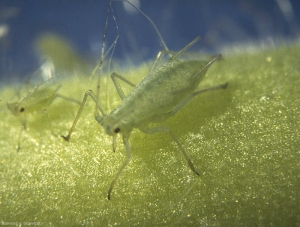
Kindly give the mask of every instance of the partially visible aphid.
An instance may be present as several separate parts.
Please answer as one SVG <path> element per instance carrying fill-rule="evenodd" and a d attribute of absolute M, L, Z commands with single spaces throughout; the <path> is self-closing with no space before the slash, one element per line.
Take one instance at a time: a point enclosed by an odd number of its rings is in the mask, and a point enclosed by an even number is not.
<path fill-rule="evenodd" d="M 153 128 L 149 128 L 149 124 L 162 122 L 174 115 L 190 101 L 194 97 L 202 93 L 219 89 L 225 89 L 228 83 L 200 90 L 197 90 L 198 86 L 208 69 L 215 61 L 221 57 L 220 54 L 208 62 L 196 60 L 183 60 L 179 59 L 180 55 L 197 42 L 200 38 L 199 36 L 176 53 L 169 51 L 158 30 L 150 18 L 144 13 L 128 1 L 123 0 L 135 8 L 147 18 L 154 28 L 165 50 L 159 52 L 156 59 L 153 64 L 149 73 L 138 85 L 132 83 L 117 73 L 112 73 L 111 76 L 118 94 L 122 100 L 122 103 L 108 115 L 99 101 L 100 83 L 101 72 L 104 56 L 104 44 L 106 36 L 107 22 L 108 14 L 111 8 L 111 0 L 109 3 L 104 33 L 101 57 L 99 65 L 100 73 L 98 80 L 97 95 L 91 89 L 85 93 L 82 103 L 71 128 L 67 136 L 62 136 L 66 141 L 70 140 L 73 131 L 78 121 L 88 96 L 89 96 L 96 102 L 95 115 L 95 119 L 104 129 L 105 133 L 113 137 L 113 150 L 116 146 L 116 139 L 118 134 L 122 134 L 123 143 L 125 148 L 126 156 L 125 160 L 111 182 L 107 195 L 109 200 L 114 186 L 120 175 L 131 159 L 131 146 L 129 140 L 130 135 L 134 128 L 136 128 L 145 133 L 150 134 L 161 132 L 167 132 L 176 143 L 187 162 L 190 168 L 195 174 L 199 175 L 183 147 L 169 128 L 161 126 Z M 134 88 L 126 97 L 119 83 L 118 78 Z M 168 54 L 170 57 L 166 63 L 159 67 L 157 64 L 163 54 Z M 101 115 L 99 114 L 100 109 Z"/>
<path fill-rule="evenodd" d="M 55 89 L 48 86 L 41 86 L 50 80 L 54 79 L 51 78 L 35 86 L 24 96 L 19 100 L 15 102 L 7 102 L 7 106 L 13 115 L 20 119 L 22 125 L 19 133 L 17 151 L 17 153 L 20 149 L 21 134 L 23 130 L 26 130 L 26 126 L 28 115 L 41 111 L 46 115 L 52 135 L 55 135 L 52 129 L 49 117 L 47 111 L 47 109 L 56 98 L 61 98 L 68 101 L 78 103 L 76 104 L 81 104 L 80 102 L 71 98 L 66 97 L 57 93 L 57 92 L 61 87 L 61 85 L 57 86 Z"/>

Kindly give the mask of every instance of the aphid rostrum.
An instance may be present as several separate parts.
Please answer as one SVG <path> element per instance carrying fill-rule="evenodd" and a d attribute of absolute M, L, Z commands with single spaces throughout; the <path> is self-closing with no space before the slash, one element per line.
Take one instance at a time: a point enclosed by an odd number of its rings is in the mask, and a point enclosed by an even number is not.
<path fill-rule="evenodd" d="M 97 95 L 91 89 L 85 93 L 81 106 L 71 127 L 67 136 L 62 136 L 66 141 L 70 140 L 73 131 L 78 121 L 88 96 L 89 96 L 96 102 L 95 115 L 95 120 L 103 127 L 106 134 L 113 137 L 113 150 L 116 146 L 116 140 L 118 133 L 122 136 L 126 157 L 112 181 L 108 191 L 107 198 L 110 199 L 112 190 L 121 173 L 130 161 L 131 157 L 132 149 L 129 141 L 130 135 L 134 128 L 138 129 L 143 132 L 149 134 L 160 132 L 166 132 L 175 141 L 188 164 L 190 168 L 195 174 L 199 175 L 183 147 L 169 128 L 161 126 L 153 128 L 149 128 L 149 124 L 162 122 L 177 113 L 190 100 L 194 97 L 202 93 L 219 89 L 226 89 L 227 83 L 200 90 L 196 90 L 208 69 L 216 60 L 220 58 L 220 54 L 207 63 L 199 60 L 183 60 L 179 59 L 180 55 L 197 42 L 201 38 L 198 37 L 188 44 L 178 52 L 174 54 L 168 49 L 155 25 L 147 15 L 128 1 L 124 1 L 131 5 L 144 15 L 150 22 L 154 28 L 165 50 L 159 52 L 156 59 L 153 64 L 149 73 L 139 84 L 135 85 L 120 75 L 114 72 L 111 75 L 115 87 L 122 101 L 120 105 L 108 114 L 106 112 L 102 106 L 98 98 L 100 90 L 100 80 L 98 77 Z M 134 88 L 126 97 L 118 80 L 122 80 Z M 166 63 L 157 68 L 157 63 L 163 54 L 168 54 L 170 57 Z M 105 43 L 108 15 L 111 8 L 111 1 L 110 1 L 107 14 L 103 40 Z M 101 72 L 104 56 L 104 45 L 102 45 L 102 52 L 99 64 L 100 74 Z"/>

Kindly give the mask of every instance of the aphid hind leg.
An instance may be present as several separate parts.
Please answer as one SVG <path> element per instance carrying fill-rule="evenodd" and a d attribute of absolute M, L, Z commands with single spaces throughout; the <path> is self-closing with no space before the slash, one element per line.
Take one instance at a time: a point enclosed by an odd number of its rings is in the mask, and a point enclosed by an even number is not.
<path fill-rule="evenodd" d="M 196 170 L 194 166 L 194 165 L 179 141 L 178 140 L 174 135 L 171 130 L 167 127 L 161 126 L 153 128 L 147 128 L 139 129 L 143 132 L 148 134 L 152 134 L 160 132 L 167 132 L 172 138 L 175 142 L 179 148 L 181 152 L 186 160 L 191 170 L 197 174 L 198 176 L 199 174 Z"/>
<path fill-rule="evenodd" d="M 116 89 L 118 94 L 122 101 L 126 96 L 127 95 L 125 95 L 123 90 L 119 83 L 118 79 L 121 80 L 129 85 L 133 87 L 135 87 L 137 86 L 122 76 L 114 72 L 111 74 L 111 78 L 114 84 L 115 88 Z M 115 153 L 116 147 L 116 137 L 118 136 L 114 136 L 113 139 L 113 150 Z"/>
<path fill-rule="evenodd" d="M 133 87 L 135 87 L 137 86 L 122 76 L 114 72 L 114 73 L 111 74 L 111 78 L 117 91 L 119 96 L 122 100 L 126 97 L 117 79 L 119 79 Z"/>
<path fill-rule="evenodd" d="M 195 92 L 194 92 L 184 99 L 179 102 L 171 111 L 166 113 L 159 116 L 156 116 L 154 120 L 153 118 L 153 122 L 157 122 L 156 123 L 165 121 L 165 120 L 174 115 L 180 110 L 193 98 L 198 95 L 203 93 L 212 91 L 222 89 L 226 89 L 227 85 L 228 87 L 228 82 L 224 84 L 218 85 L 213 87 L 202 89 Z"/>
<path fill-rule="evenodd" d="M 224 84 L 218 85 L 213 87 L 202 89 L 195 92 L 194 92 L 180 102 L 174 107 L 172 111 L 165 115 L 169 117 L 174 115 L 181 109 L 193 98 L 198 95 L 203 93 L 212 91 L 222 89 L 226 89 L 228 85 L 228 83 L 226 83 Z"/>
<path fill-rule="evenodd" d="M 115 184 L 118 179 L 120 175 L 128 164 L 130 162 L 131 158 L 131 146 L 129 140 L 128 142 L 129 135 L 123 135 L 123 142 L 125 149 L 126 153 L 126 157 L 125 160 L 120 167 L 118 171 L 115 175 L 113 181 L 112 181 L 109 189 L 108 192 L 107 196 L 108 200 L 110 200 L 110 196 Z"/>

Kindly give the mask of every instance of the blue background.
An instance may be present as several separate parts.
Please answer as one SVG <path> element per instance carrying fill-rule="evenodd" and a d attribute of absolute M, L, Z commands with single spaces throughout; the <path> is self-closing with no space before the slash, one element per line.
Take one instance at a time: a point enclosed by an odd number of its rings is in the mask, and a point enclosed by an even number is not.
<path fill-rule="evenodd" d="M 168 46 L 172 50 L 178 50 L 199 35 L 203 38 L 192 49 L 200 50 L 217 54 L 223 47 L 238 43 L 245 43 L 252 42 L 269 45 L 294 40 L 298 37 L 300 17 L 300 0 L 294 0 L 206 0 L 141 0 L 140 8 L 154 21 Z M 101 0 L 97 1 L 93 0 L 53 0 L 49 1 L 43 0 L 0 0 L 0 25 L 7 25 L 9 30 L 6 36 L 0 38 L 0 82 L 15 77 L 23 77 L 29 74 L 39 66 L 40 60 L 35 47 L 34 42 L 39 35 L 48 32 L 57 33 L 68 39 L 85 59 L 91 59 L 91 65 L 95 64 L 99 58 L 101 44 L 108 1 Z M 113 10 L 119 27 L 120 37 L 113 57 L 120 59 L 131 58 L 134 63 L 154 58 L 158 51 L 162 49 L 155 33 L 149 22 L 139 13 L 131 14 L 125 11 L 122 2 L 113 2 Z M 108 27 L 107 44 L 110 45 L 116 37 L 116 28 L 111 16 Z M 283 11 L 278 2 L 291 4 L 291 10 Z"/>

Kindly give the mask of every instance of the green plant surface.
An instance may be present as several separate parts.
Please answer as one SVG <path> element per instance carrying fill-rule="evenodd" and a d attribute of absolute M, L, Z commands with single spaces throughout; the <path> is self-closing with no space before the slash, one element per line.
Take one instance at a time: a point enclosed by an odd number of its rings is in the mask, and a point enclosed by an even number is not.
<path fill-rule="evenodd" d="M 200 86 L 207 87 L 229 81 L 228 89 L 202 94 L 190 101 L 183 109 L 163 123 L 171 128 L 192 160 L 200 176 L 192 173 L 175 143 L 165 132 L 148 136 L 135 129 L 130 138 L 133 150 L 132 160 L 120 177 L 111 195 L 111 201 L 107 200 L 107 192 L 112 179 L 125 157 L 123 145 L 119 137 L 116 153 L 112 149 L 112 138 L 106 135 L 102 129 L 93 118 L 94 102 L 89 99 L 70 141 L 66 142 L 58 135 L 66 135 L 78 110 L 78 105 L 60 100 L 56 100 L 47 108 L 53 129 L 57 137 L 51 135 L 45 115 L 37 113 L 28 117 L 28 130 L 22 134 L 20 152 L 16 152 L 17 141 L 21 125 L 18 119 L 7 110 L 6 103 L 14 94 L 14 87 L 1 87 L 0 136 L 0 224 L 6 225 L 10 223 L 49 226 L 244 226 L 300 226 L 299 190 L 300 186 L 300 153 L 299 132 L 300 100 L 299 59 L 300 47 L 299 43 L 270 50 L 262 50 L 255 53 L 228 54 L 212 65 Z M 95 81 L 90 82 L 83 76 L 71 76 L 66 80 L 58 81 L 62 86 L 60 93 L 78 100 L 82 99 L 85 91 L 96 87 Z M 111 83 L 103 79 L 101 100 L 110 111 L 121 102 Z M 134 82 L 140 81 L 147 73 L 147 65 L 127 72 L 117 72 Z M 109 91 L 109 96 L 104 95 Z"/>

